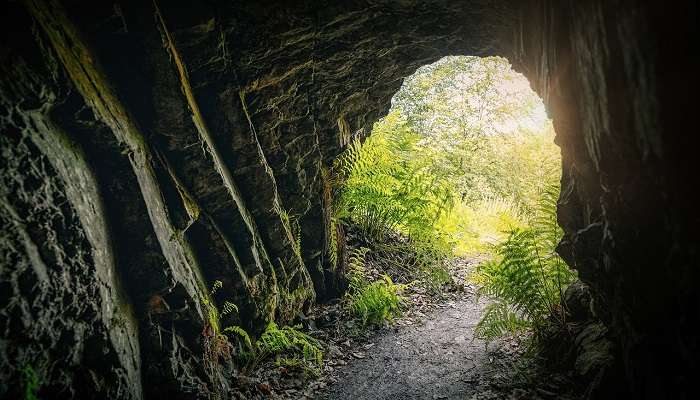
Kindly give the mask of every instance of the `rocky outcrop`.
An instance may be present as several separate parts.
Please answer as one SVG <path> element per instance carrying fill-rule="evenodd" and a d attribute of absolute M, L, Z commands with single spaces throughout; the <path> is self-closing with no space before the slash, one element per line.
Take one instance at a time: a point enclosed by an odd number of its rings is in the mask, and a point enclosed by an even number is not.
<path fill-rule="evenodd" d="M 216 280 L 223 282 L 212 301 L 237 303 L 241 312 L 221 323 L 241 325 L 254 335 L 271 319 L 287 323 L 313 301 L 337 296 L 339 270 L 328 263 L 329 195 L 324 171 L 353 137 L 366 135 L 374 122 L 385 113 L 403 78 L 420 66 L 452 54 L 505 56 L 530 79 L 554 118 L 558 144 L 562 147 L 564 177 L 559 217 L 566 234 L 559 251 L 591 287 L 596 311 L 621 344 L 628 384 L 640 396 L 663 398 L 668 384 L 682 392 L 696 363 L 697 339 L 688 328 L 696 322 L 698 237 L 692 228 L 700 222 L 690 194 L 695 182 L 691 160 L 698 138 L 686 132 L 685 122 L 692 111 L 692 88 L 697 86 L 688 38 L 694 34 L 696 13 L 690 3 L 664 8 L 627 1 L 556 2 L 444 1 L 340 1 L 320 7 L 316 2 L 209 2 L 159 1 L 81 2 L 50 0 L 26 0 L 2 5 L 3 44 L 0 101 L 2 205 L 0 334 L 2 358 L 0 396 L 11 398 L 30 369 L 39 377 L 44 397 L 193 398 L 226 393 L 228 364 L 210 369 L 203 332 L 211 323 L 203 304 Z"/>
<path fill-rule="evenodd" d="M 698 278 L 698 209 L 693 203 L 693 192 L 698 181 L 691 161 L 699 143 L 696 135 L 689 135 L 693 92 L 698 83 L 696 73 L 697 63 L 689 38 L 696 29 L 697 7 L 688 3 L 668 7 L 628 1 L 571 3 L 570 5 L 544 3 L 524 10 L 520 18 L 523 22 L 515 31 L 518 38 L 512 59 L 529 78 L 548 106 L 562 151 L 563 164 L 562 193 L 557 216 L 566 233 L 558 251 L 591 288 L 597 314 L 620 342 L 628 385 L 636 398 L 684 398 L 697 369 L 698 337 L 690 327 L 698 322 L 698 291 L 694 283 Z"/>

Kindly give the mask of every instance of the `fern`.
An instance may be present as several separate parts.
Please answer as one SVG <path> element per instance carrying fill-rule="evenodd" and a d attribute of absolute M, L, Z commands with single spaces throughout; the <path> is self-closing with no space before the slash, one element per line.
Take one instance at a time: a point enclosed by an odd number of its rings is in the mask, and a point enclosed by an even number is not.
<path fill-rule="evenodd" d="M 358 140 L 353 141 L 336 163 L 335 169 L 342 175 L 344 181 L 335 210 L 335 218 L 348 218 L 359 225 L 367 237 L 376 241 L 382 240 L 390 231 L 399 231 L 412 236 L 424 236 L 433 232 L 434 225 L 438 218 L 449 210 L 453 203 L 454 188 L 448 178 L 437 174 L 431 167 L 431 159 L 416 157 L 420 135 L 409 129 L 405 121 L 397 121 L 397 114 L 391 114 L 386 120 L 376 125 L 372 135 L 363 144 Z"/>
<path fill-rule="evenodd" d="M 529 322 L 521 317 L 517 312 L 513 310 L 511 306 L 505 302 L 497 301 L 487 306 L 480 321 L 475 328 L 475 336 L 488 340 L 492 340 L 506 334 L 513 333 L 530 326 Z"/>
<path fill-rule="evenodd" d="M 328 240 L 328 248 L 329 260 L 333 268 L 336 268 L 338 264 L 338 219 L 334 216 L 330 217 Z"/>
<path fill-rule="evenodd" d="M 256 358 L 258 362 L 265 358 L 273 355 L 290 354 L 299 357 L 303 360 L 319 368 L 323 365 L 323 353 L 319 342 L 312 337 L 300 331 L 295 327 L 291 327 L 287 326 L 280 328 L 273 322 L 270 322 L 265 331 L 256 342 L 257 354 Z"/>
<path fill-rule="evenodd" d="M 227 334 L 232 334 L 241 338 L 248 348 L 252 349 L 253 347 L 251 339 L 248 333 L 244 329 L 239 326 L 231 325 L 233 326 L 228 326 L 222 331 Z"/>
<path fill-rule="evenodd" d="M 479 267 L 478 278 L 483 284 L 480 290 L 480 294 L 496 297 L 497 302 L 487 308 L 476 330 L 477 336 L 490 340 L 498 336 L 528 327 L 534 328 L 537 334 L 547 323 L 547 318 L 553 314 L 563 321 L 559 305 L 564 288 L 574 279 L 575 275 L 554 251 L 562 233 L 556 222 L 556 200 L 558 196 L 558 187 L 549 184 L 543 192 L 535 214 L 529 227 L 510 231 L 507 238 L 496 246 L 497 259 L 483 264 Z"/>
<path fill-rule="evenodd" d="M 351 251 L 349 259 L 347 278 L 349 283 L 349 287 L 344 300 L 346 309 L 361 320 L 363 325 L 374 324 L 379 324 L 385 321 L 390 321 L 400 312 L 399 306 L 403 299 L 401 293 L 406 286 L 395 284 L 388 275 L 384 275 L 381 280 L 370 283 L 366 275 L 364 264 L 368 249 L 362 247 Z"/>
<path fill-rule="evenodd" d="M 394 284 L 389 275 L 383 275 L 381 280 L 370 283 L 349 295 L 348 309 L 362 321 L 363 325 L 372 324 L 379 324 L 385 321 L 390 321 L 400 312 L 399 307 L 402 300 L 401 292 L 406 286 Z"/>
<path fill-rule="evenodd" d="M 365 274 L 365 269 L 364 267 L 366 254 L 370 250 L 364 246 L 356 249 L 351 249 L 348 262 L 348 270 L 347 275 L 349 286 L 348 291 L 357 291 L 368 284 Z"/>
<path fill-rule="evenodd" d="M 221 321 L 222 317 L 232 314 L 236 314 L 240 311 L 237 305 L 229 301 L 225 301 L 220 312 L 212 298 L 223 286 L 222 280 L 215 280 L 208 298 L 203 299 L 202 303 L 207 313 L 208 321 L 203 332 L 205 348 L 205 359 L 211 371 L 221 358 L 229 360 L 232 356 L 233 345 L 230 339 L 234 337 L 240 338 L 247 349 L 253 349 L 252 342 L 249 335 L 244 329 L 239 326 L 235 325 L 226 326 L 222 331 L 221 326 Z"/>
<path fill-rule="evenodd" d="M 224 316 L 231 313 L 238 313 L 239 309 L 238 308 L 235 304 L 228 301 L 224 301 L 224 306 L 221 312 L 221 316 Z"/>

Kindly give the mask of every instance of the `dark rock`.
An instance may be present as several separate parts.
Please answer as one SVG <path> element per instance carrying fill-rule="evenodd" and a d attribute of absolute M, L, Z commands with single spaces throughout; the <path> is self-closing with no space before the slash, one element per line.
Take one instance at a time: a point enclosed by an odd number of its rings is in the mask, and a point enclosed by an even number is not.
<path fill-rule="evenodd" d="M 576 337 L 575 342 L 578 351 L 574 367 L 574 371 L 579 375 L 586 378 L 591 379 L 593 375 L 597 375 L 612 364 L 613 360 L 613 344 L 607 337 L 607 328 L 601 323 L 587 324 Z"/>
<path fill-rule="evenodd" d="M 564 305 L 572 321 L 586 321 L 593 318 L 592 309 L 592 300 L 588 286 L 582 282 L 577 280 L 567 287 L 564 293 Z"/>

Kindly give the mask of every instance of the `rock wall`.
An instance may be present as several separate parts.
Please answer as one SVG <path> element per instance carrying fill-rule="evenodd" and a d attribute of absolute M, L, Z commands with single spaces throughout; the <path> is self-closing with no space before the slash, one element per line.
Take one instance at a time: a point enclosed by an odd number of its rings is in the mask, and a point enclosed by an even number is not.
<path fill-rule="evenodd" d="M 27 0 L 2 5 L 3 44 L 0 101 L 2 205 L 0 334 L 1 372 L 0 396 L 12 399 L 30 370 L 40 378 L 43 397 L 146 398 L 196 398 L 225 392 L 233 366 L 207 357 L 207 331 L 212 324 L 204 302 L 235 302 L 242 311 L 221 324 L 239 324 L 255 335 L 271 319 L 287 323 L 314 301 L 338 296 L 340 272 L 327 262 L 328 197 L 324 171 L 353 137 L 367 135 L 374 121 L 385 114 L 405 75 L 445 55 L 503 55 L 530 79 L 554 118 L 565 170 L 559 220 L 567 233 L 559 251 L 593 289 L 599 314 L 622 343 L 629 386 L 655 399 L 670 382 L 681 390 L 696 362 L 697 340 L 688 328 L 696 319 L 697 234 L 690 229 L 698 222 L 690 192 L 696 180 L 690 160 L 698 139 L 685 131 L 695 86 L 689 39 L 697 13 L 689 3 L 667 9 L 634 2 L 476 1 L 338 1 L 320 7 L 317 2 L 226 2 L 144 1 L 94 2 Z M 223 287 L 210 297 L 215 281 Z"/>
<path fill-rule="evenodd" d="M 672 7 L 628 1 L 558 3 L 544 1 L 522 10 L 514 27 L 513 61 L 529 78 L 548 106 L 557 133 L 556 142 L 562 147 L 563 165 L 562 194 L 559 202 L 558 219 L 566 234 L 558 250 L 569 265 L 578 270 L 580 278 L 591 286 L 598 315 L 608 326 L 621 345 L 627 383 L 635 398 L 688 398 L 692 378 L 698 371 L 698 336 L 690 327 L 698 323 L 698 246 L 700 242 L 696 228 L 700 217 L 694 198 L 698 177 L 692 161 L 700 143 L 689 118 L 693 113 L 698 63 L 691 37 L 697 32 L 697 5 L 681 2 Z"/>

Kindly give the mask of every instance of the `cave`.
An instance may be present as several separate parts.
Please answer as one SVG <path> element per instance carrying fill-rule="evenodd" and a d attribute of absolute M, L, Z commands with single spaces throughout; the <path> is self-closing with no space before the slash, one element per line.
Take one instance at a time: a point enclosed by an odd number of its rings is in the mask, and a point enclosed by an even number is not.
<path fill-rule="evenodd" d="M 25 0 L 5 2 L 2 7 L 2 77 L 0 83 L 2 264 L 0 271 L 0 398 L 15 399 L 28 364 L 42 376 L 42 392 L 49 398 L 198 399 L 207 385 L 226 387 L 224 366 L 208 366 L 200 340 L 208 316 L 201 303 L 216 280 L 222 283 L 213 300 L 233 299 L 241 309 L 241 326 L 255 335 L 271 320 L 287 323 L 311 304 L 333 298 L 343 289 L 342 269 L 327 262 L 328 188 L 323 171 L 354 138 L 368 135 L 374 122 L 386 114 L 404 76 L 447 55 L 502 56 L 527 77 L 553 119 L 563 164 L 558 220 L 566 233 L 557 251 L 592 290 L 592 306 L 619 347 L 620 380 L 615 383 L 637 399 L 688 398 L 698 367 L 698 227 L 700 220 L 694 194 L 698 181 L 694 158 L 700 144 L 689 120 L 696 108 L 697 72 L 697 4 L 689 1 L 666 4 L 629 0 L 584 2 L 472 0 L 461 2 L 436 0 L 336 1 L 320 6 L 313 1 L 255 2 L 114 1 Z M 289 215 L 298 216 L 302 246 L 298 252 Z"/>

